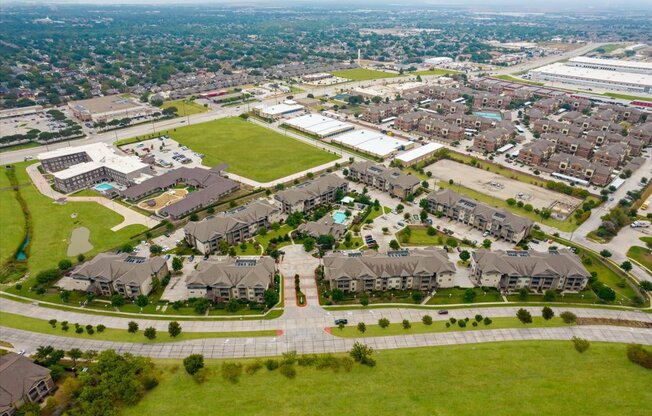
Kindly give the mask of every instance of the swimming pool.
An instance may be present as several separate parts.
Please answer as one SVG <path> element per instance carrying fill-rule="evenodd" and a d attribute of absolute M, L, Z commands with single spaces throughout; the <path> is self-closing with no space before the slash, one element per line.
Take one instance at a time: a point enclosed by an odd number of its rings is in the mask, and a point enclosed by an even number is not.
<path fill-rule="evenodd" d="M 498 121 L 502 121 L 502 117 L 500 113 L 492 112 L 475 111 L 471 114 L 481 117 L 483 117 L 491 119 Z"/>
<path fill-rule="evenodd" d="M 346 214 L 344 212 L 340 211 L 337 211 L 332 214 L 333 221 L 338 224 L 343 224 L 346 222 L 347 218 Z"/>
<path fill-rule="evenodd" d="M 100 183 L 94 187 L 94 189 L 101 192 L 102 191 L 107 191 L 113 189 L 113 186 L 108 183 Z"/>

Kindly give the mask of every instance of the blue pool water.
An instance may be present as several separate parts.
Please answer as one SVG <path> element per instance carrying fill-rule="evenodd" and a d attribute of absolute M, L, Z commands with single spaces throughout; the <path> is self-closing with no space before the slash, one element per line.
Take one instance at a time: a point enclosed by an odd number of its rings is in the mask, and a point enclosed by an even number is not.
<path fill-rule="evenodd" d="M 97 190 L 98 191 L 106 191 L 114 188 L 113 187 L 113 186 L 108 183 L 100 183 L 93 188 Z"/>
<path fill-rule="evenodd" d="M 498 121 L 502 121 L 502 117 L 499 113 L 491 112 L 476 111 L 471 114 L 481 117 L 483 117 L 491 119 Z"/>
<path fill-rule="evenodd" d="M 346 222 L 347 217 L 345 213 L 341 211 L 337 211 L 332 214 L 333 221 L 338 224 L 342 224 Z"/>

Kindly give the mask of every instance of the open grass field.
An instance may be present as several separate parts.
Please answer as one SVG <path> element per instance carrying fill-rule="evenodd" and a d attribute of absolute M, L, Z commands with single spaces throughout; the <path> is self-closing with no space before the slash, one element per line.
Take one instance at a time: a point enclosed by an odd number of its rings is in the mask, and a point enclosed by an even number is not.
<path fill-rule="evenodd" d="M 378 207 L 372 206 L 368 216 L 365 218 L 365 222 L 367 220 L 373 220 L 385 214 L 387 214 L 391 212 L 391 208 L 387 207 Z"/>
<path fill-rule="evenodd" d="M 14 254 L 24 239 L 25 231 L 25 222 L 19 202 L 16 200 L 14 191 L 10 187 L 10 183 L 3 167 L 0 171 L 0 259 L 0 263 L 4 262 Z"/>
<path fill-rule="evenodd" d="M 422 226 L 409 226 L 396 233 L 397 241 L 403 246 L 437 246 L 450 245 L 453 239 L 459 246 L 469 246 L 469 245 L 454 237 L 446 235 L 438 231 L 437 234 L 432 236 L 427 234 L 428 227 Z M 410 228 L 410 233 L 409 237 L 404 236 L 406 228 Z"/>
<path fill-rule="evenodd" d="M 412 76 L 421 75 L 451 75 L 463 73 L 460 71 L 450 70 L 446 69 L 434 68 L 434 69 L 411 72 L 407 75 L 414 75 Z"/>
<path fill-rule="evenodd" d="M 177 115 L 184 117 L 190 115 L 206 112 L 208 111 L 208 108 L 193 101 L 183 100 L 178 100 L 174 101 L 169 101 L 164 103 L 161 107 L 161 109 L 165 109 L 171 107 L 177 107 Z"/>
<path fill-rule="evenodd" d="M 613 98 L 628 100 L 637 101 L 643 101 L 652 102 L 652 98 L 648 97 L 639 96 L 616 93 L 612 93 L 608 92 L 607 93 L 603 93 L 603 95 Z"/>
<path fill-rule="evenodd" d="M 489 290 L 485 293 L 482 288 L 477 287 L 473 288 L 475 295 L 472 302 L 467 302 L 465 295 L 466 289 L 457 287 L 452 288 L 442 289 L 437 290 L 435 294 L 427 303 L 429 305 L 438 305 L 461 304 L 468 303 L 466 304 L 493 302 L 504 302 L 499 292 L 495 289 Z"/>
<path fill-rule="evenodd" d="M 525 327 L 530 328 L 570 326 L 564 323 L 561 318 L 555 317 L 547 321 L 540 317 L 533 317 L 533 323 L 527 325 L 523 324 L 515 317 L 507 317 L 491 318 L 493 322 L 489 325 L 485 325 L 482 321 L 478 323 L 477 327 L 472 326 L 474 316 L 469 316 L 469 320 L 466 327 L 462 328 L 457 323 L 453 324 L 448 329 L 445 325 L 447 321 L 435 321 L 430 325 L 426 325 L 421 322 L 417 322 L 411 323 L 411 328 L 405 330 L 401 323 L 392 323 L 384 329 L 375 323 L 366 323 L 366 331 L 362 334 L 357 328 L 357 326 L 347 326 L 341 330 L 337 327 L 332 327 L 331 332 L 334 336 L 349 338 L 354 338 L 416 334 L 461 331 L 472 331 L 492 329 L 517 328 L 521 328 Z"/>
<path fill-rule="evenodd" d="M 63 205 L 56 204 L 50 199 L 42 195 L 33 184 L 20 189 L 21 194 L 27 203 L 32 217 L 33 234 L 29 247 L 28 268 L 32 278 L 40 271 L 50 268 L 56 267 L 59 260 L 65 258 L 72 229 L 82 226 L 90 229 L 90 241 L 94 248 L 90 252 L 85 253 L 87 257 L 118 246 L 129 241 L 131 237 L 146 230 L 146 226 L 132 225 L 115 232 L 111 231 L 112 227 L 123 221 L 122 216 L 94 202 L 70 202 Z M 31 162 L 16 164 L 16 173 L 19 183 L 29 183 L 30 181 L 25 169 Z M 0 217 L 16 216 L 16 210 L 2 204 L 0 208 Z M 31 279 L 23 287 L 23 294 L 27 294 Z M 75 219 L 70 217 L 73 213 L 77 214 Z"/>
<path fill-rule="evenodd" d="M 592 51 L 597 51 L 603 53 L 610 53 L 618 49 L 625 47 L 627 45 L 619 44 L 606 44 L 595 49 Z"/>
<path fill-rule="evenodd" d="M 231 117 L 180 128 L 169 134 L 173 139 L 197 152 L 204 154 L 203 164 L 210 167 L 223 163 L 229 163 L 228 171 L 261 182 L 267 182 L 335 160 L 339 157 L 266 128 L 237 117 Z"/>
<path fill-rule="evenodd" d="M 650 270 L 652 270 L 652 251 L 645 247 L 635 246 L 631 246 L 627 252 L 627 257 L 629 257 L 643 265 Z"/>
<path fill-rule="evenodd" d="M 376 353 L 377 366 L 372 368 L 355 365 L 350 373 L 298 367 L 296 379 L 290 381 L 277 371 L 271 372 L 264 368 L 254 375 L 242 375 L 237 385 L 223 379 L 220 373 L 222 361 L 210 360 L 206 363 L 210 374 L 206 382 L 198 385 L 184 370 L 179 361 L 158 361 L 156 366 L 163 370 L 159 384 L 139 404 L 123 411 L 122 416 L 150 415 L 167 416 L 197 416 L 207 414 L 205 409 L 220 409 L 221 413 L 236 415 L 296 416 L 305 414 L 374 416 L 383 415 L 493 416 L 554 415 L 621 415 L 636 416 L 648 414 L 652 391 L 649 387 L 649 371 L 628 361 L 623 344 L 593 343 L 584 354 L 577 353 L 569 341 L 538 341 L 534 342 L 495 343 L 381 351 Z"/>
<path fill-rule="evenodd" d="M 101 333 L 96 331 L 91 335 L 85 332 L 78 334 L 75 331 L 75 322 L 69 322 L 69 331 L 62 331 L 60 322 L 53 328 L 48 321 L 4 312 L 0 312 L 0 321 L 2 325 L 7 327 L 50 335 L 72 337 L 70 338 L 101 340 L 106 341 L 121 342 L 144 343 L 153 343 L 176 342 L 196 339 L 217 338 L 255 337 L 276 336 L 276 330 L 270 330 L 233 332 L 183 332 L 183 323 L 181 323 L 182 329 L 182 333 L 174 339 L 166 332 L 158 331 L 156 339 L 150 340 L 143 335 L 144 328 L 139 328 L 139 331 L 135 333 L 130 333 L 126 329 L 107 328 Z M 88 322 L 77 322 L 84 328 L 88 323 L 95 327 L 90 316 Z"/>
<path fill-rule="evenodd" d="M 508 75 L 498 75 L 493 77 L 496 78 L 512 82 L 522 83 L 531 85 L 542 86 L 544 85 L 544 83 L 527 80 L 520 78 L 515 77 Z"/>
<path fill-rule="evenodd" d="M 355 69 L 344 70 L 338 71 L 333 71 L 332 74 L 337 77 L 349 79 L 353 81 L 359 81 L 381 79 L 388 78 L 401 77 L 405 76 L 397 73 L 393 73 L 360 68 Z"/>

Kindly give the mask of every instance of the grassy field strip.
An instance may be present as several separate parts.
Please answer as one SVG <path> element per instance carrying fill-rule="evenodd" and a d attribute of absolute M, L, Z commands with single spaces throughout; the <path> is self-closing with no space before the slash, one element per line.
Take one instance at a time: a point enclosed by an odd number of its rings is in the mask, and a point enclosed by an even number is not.
<path fill-rule="evenodd" d="M 352 338 L 405 335 L 459 331 L 466 332 L 470 331 L 513 328 L 537 328 L 548 327 L 571 326 L 564 323 L 561 318 L 555 317 L 548 321 L 545 320 L 541 317 L 533 317 L 533 323 L 529 324 L 523 324 L 515 317 L 501 317 L 491 318 L 493 322 L 489 326 L 480 321 L 477 327 L 471 326 L 474 319 L 470 316 L 466 327 L 462 328 L 457 323 L 451 324 L 449 329 L 445 325 L 447 321 L 435 321 L 430 325 L 426 325 L 421 322 L 417 322 L 411 323 L 411 328 L 407 329 L 403 328 L 401 323 L 391 323 L 387 328 L 383 328 L 376 324 L 368 324 L 364 333 L 360 332 L 356 326 L 346 326 L 343 330 L 336 327 L 331 327 L 331 333 L 337 337 Z"/>
<path fill-rule="evenodd" d="M 279 416 L 296 416 L 306 414 L 306 409 L 315 409 L 315 415 L 390 415 L 413 416 L 433 415 L 446 416 L 512 416 L 519 415 L 610 416 L 614 415 L 647 416 L 652 398 L 652 389 L 642 387 L 650 384 L 650 371 L 628 361 L 624 345 L 592 342 L 590 348 L 582 354 L 576 352 L 570 341 L 522 341 L 378 351 L 373 355 L 378 364 L 372 368 L 355 365 L 351 372 L 314 369 L 297 366 L 296 379 L 289 380 L 276 371 L 261 370 L 253 375 L 243 374 L 235 385 L 221 377 L 221 364 L 227 360 L 206 360 L 209 375 L 203 384 L 199 384 L 184 371 L 178 360 L 154 360 L 162 372 L 159 385 L 150 392 L 136 406 L 125 409 L 121 416 L 155 415 L 160 416 L 202 416 L 207 414 L 206 409 L 226 409 L 228 414 Z M 245 366 L 255 360 L 237 360 Z"/>
<path fill-rule="evenodd" d="M 15 254 L 23 240 L 25 235 L 25 218 L 22 212 L 20 204 L 16 198 L 14 190 L 10 188 L 10 183 L 4 168 L 0 173 L 0 209 L 2 213 L 0 216 L 0 264 L 4 264 L 5 261 Z"/>
<path fill-rule="evenodd" d="M 387 78 L 402 77 L 407 76 L 396 73 L 392 73 L 361 68 L 355 68 L 357 69 L 352 69 L 336 71 L 332 71 L 332 75 L 341 78 L 345 78 L 354 81 L 361 81 L 381 79 Z"/>
<path fill-rule="evenodd" d="M 634 261 L 646 269 L 649 274 L 652 269 L 652 250 L 645 247 L 635 246 L 631 246 L 627 252 L 627 257 Z"/>
<path fill-rule="evenodd" d="M 195 114 L 203 113 L 208 111 L 208 108 L 193 101 L 181 100 L 172 101 L 166 102 L 161 106 L 161 109 L 164 109 L 172 107 L 176 107 L 178 116 L 184 117 Z"/>
<path fill-rule="evenodd" d="M 183 332 L 178 336 L 173 338 L 166 332 L 158 331 L 156 339 L 150 340 L 145 338 L 143 333 L 144 328 L 139 328 L 138 333 L 130 333 L 125 329 L 106 328 L 102 333 L 96 331 L 92 336 L 84 332 L 78 335 L 75 331 L 75 322 L 69 322 L 69 331 L 63 331 L 59 322 L 54 329 L 48 322 L 48 321 L 0 311 L 0 325 L 11 328 L 50 335 L 74 338 L 118 342 L 143 343 L 153 343 L 176 342 L 197 339 L 222 338 L 276 337 L 276 330 L 247 331 L 215 332 Z M 92 322 L 77 322 L 84 327 Z"/>

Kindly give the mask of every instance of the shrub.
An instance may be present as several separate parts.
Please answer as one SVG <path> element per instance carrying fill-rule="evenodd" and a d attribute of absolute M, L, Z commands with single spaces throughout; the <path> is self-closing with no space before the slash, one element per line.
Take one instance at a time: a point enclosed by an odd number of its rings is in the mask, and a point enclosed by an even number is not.
<path fill-rule="evenodd" d="M 638 344 L 629 344 L 627 347 L 627 356 L 629 360 L 643 367 L 648 369 L 652 369 L 652 352 L 645 349 L 642 345 Z"/>
<path fill-rule="evenodd" d="M 76 332 L 78 334 L 80 334 L 84 332 L 84 328 L 80 327 L 76 327 L 75 333 Z"/>
<path fill-rule="evenodd" d="M 546 306 L 542 309 L 542 316 L 545 320 L 549 320 L 553 318 L 554 316 L 554 312 L 550 307 Z"/>
<path fill-rule="evenodd" d="M 472 324 L 473 327 L 477 327 L 478 326 L 478 322 L 477 321 L 473 321 Z"/>
<path fill-rule="evenodd" d="M 553 301 L 555 300 L 557 293 L 553 290 L 546 290 L 543 297 L 544 301 L 549 301 L 547 302 Z"/>
<path fill-rule="evenodd" d="M 285 363 L 280 366 L 279 370 L 282 375 L 289 379 L 294 379 L 296 376 L 296 370 L 294 366 L 290 364 Z"/>
<path fill-rule="evenodd" d="M 265 367 L 270 371 L 276 370 L 279 366 L 279 362 L 277 360 L 273 359 L 269 359 L 265 361 Z"/>
<path fill-rule="evenodd" d="M 405 318 L 402 322 L 402 327 L 407 330 L 411 328 L 411 323 L 406 319 Z"/>
<path fill-rule="evenodd" d="M 422 318 L 422 323 L 425 325 L 432 325 L 433 321 L 432 317 L 429 315 L 424 315 Z"/>
<path fill-rule="evenodd" d="M 475 317 L 475 321 L 478 322 L 482 321 L 483 319 L 482 315 L 478 314 L 476 314 Z"/>
<path fill-rule="evenodd" d="M 446 328 L 449 328 L 451 324 L 450 322 L 446 322 L 445 324 Z"/>
<path fill-rule="evenodd" d="M 133 333 L 137 332 L 138 328 L 139 328 L 138 323 L 134 322 L 135 321 L 130 321 L 128 324 L 128 331 L 129 333 Z"/>
<path fill-rule="evenodd" d="M 577 317 L 574 313 L 567 311 L 560 313 L 560 316 L 562 319 L 564 323 L 569 324 L 575 323 L 577 319 Z"/>
<path fill-rule="evenodd" d="M 221 369 L 222 377 L 233 384 L 237 384 L 242 373 L 242 364 L 238 363 L 230 362 L 223 362 Z"/>
<path fill-rule="evenodd" d="M 193 375 L 197 373 L 200 369 L 204 368 L 204 359 L 203 355 L 199 354 L 192 354 L 183 359 L 183 364 L 185 369 L 188 374 Z"/>
<path fill-rule="evenodd" d="M 63 259 L 59 261 L 58 266 L 59 270 L 64 271 L 70 270 L 72 267 L 72 262 L 68 259 Z"/>
<path fill-rule="evenodd" d="M 423 299 L 423 295 L 422 293 L 417 291 L 418 292 L 413 292 L 411 296 L 413 301 L 417 304 L 420 304 Z"/>
<path fill-rule="evenodd" d="M 156 338 L 156 329 L 153 327 L 149 327 L 144 330 L 144 336 L 149 339 L 152 340 Z"/>
<path fill-rule="evenodd" d="M 485 317 L 483 321 L 484 325 L 488 326 L 489 325 L 493 322 L 492 321 L 489 317 Z"/>
<path fill-rule="evenodd" d="M 465 290 L 463 298 L 464 302 L 468 303 L 472 303 L 475 299 L 476 295 L 476 293 L 473 289 L 469 288 Z"/>
<path fill-rule="evenodd" d="M 584 339 L 574 336 L 572 339 L 572 341 L 576 350 L 581 353 L 585 352 L 590 347 L 590 343 L 588 340 Z"/>
<path fill-rule="evenodd" d="M 380 320 L 379 318 L 378 325 L 383 329 L 388 327 L 390 323 L 388 319 L 386 318 L 381 318 Z"/>
<path fill-rule="evenodd" d="M 357 329 L 362 333 L 364 333 L 366 330 L 366 324 L 363 322 L 359 322 L 357 325 Z"/>
<path fill-rule="evenodd" d="M 55 328 L 56 326 L 57 320 L 55 319 L 51 319 L 48 321 L 52 328 Z"/>
<path fill-rule="evenodd" d="M 455 324 L 457 320 L 455 318 L 451 317 L 450 319 L 449 317 L 450 323 Z"/>
<path fill-rule="evenodd" d="M 518 310 L 516 315 L 519 320 L 524 324 L 527 324 L 532 323 L 532 317 L 529 311 L 526 310 L 522 308 Z"/>
<path fill-rule="evenodd" d="M 466 326 L 466 321 L 461 319 L 457 321 L 459 327 L 461 328 L 465 328 Z"/>
<path fill-rule="evenodd" d="M 373 353 L 373 349 L 365 344 L 360 343 L 356 341 L 353 346 L 350 352 L 350 356 L 357 362 L 364 365 L 371 367 L 375 366 L 376 362 L 371 356 Z"/>
<path fill-rule="evenodd" d="M 94 329 L 92 325 L 86 325 L 86 328 L 85 326 L 86 331 L 89 335 L 93 335 L 94 333 Z"/>

